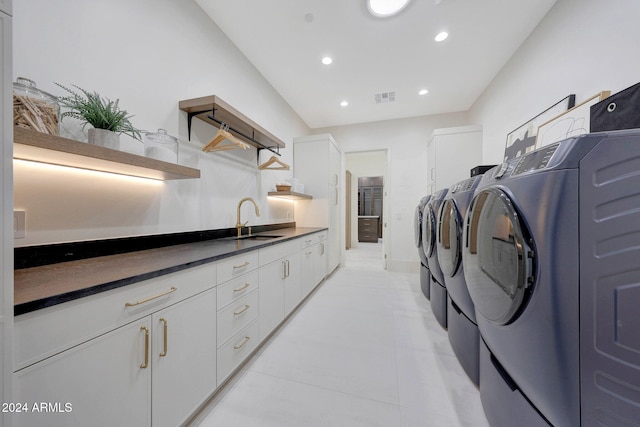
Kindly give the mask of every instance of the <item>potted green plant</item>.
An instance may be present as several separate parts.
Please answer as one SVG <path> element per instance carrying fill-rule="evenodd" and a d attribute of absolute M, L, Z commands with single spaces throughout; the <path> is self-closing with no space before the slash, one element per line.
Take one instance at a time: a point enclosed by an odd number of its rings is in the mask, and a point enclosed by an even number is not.
<path fill-rule="evenodd" d="M 96 92 L 90 92 L 75 85 L 71 85 L 78 90 L 69 88 L 58 83 L 54 83 L 70 95 L 58 97 L 58 103 L 67 110 L 62 113 L 61 118 L 71 117 L 84 122 L 83 129 L 88 123 L 93 127 L 88 130 L 89 143 L 115 149 L 119 149 L 119 135 L 124 134 L 141 141 L 141 131 L 133 126 L 130 120 L 132 116 L 125 110 L 120 109 L 119 100 L 113 101 L 103 97 Z"/>

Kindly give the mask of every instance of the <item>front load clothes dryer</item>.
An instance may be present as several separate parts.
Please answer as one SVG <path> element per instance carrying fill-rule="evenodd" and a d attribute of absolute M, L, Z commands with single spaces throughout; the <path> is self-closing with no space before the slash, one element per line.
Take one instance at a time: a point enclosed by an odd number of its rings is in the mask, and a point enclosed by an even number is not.
<path fill-rule="evenodd" d="M 421 263 L 420 268 L 420 283 L 421 289 L 426 298 L 430 299 L 430 273 L 427 265 L 428 263 L 427 259 L 422 247 L 422 220 L 424 207 L 431 197 L 429 194 L 421 199 L 415 210 L 414 221 L 414 241 L 417 248 Z"/>
<path fill-rule="evenodd" d="M 482 176 L 478 175 L 458 183 L 451 187 L 443 201 L 438 215 L 437 244 L 437 255 L 448 297 L 447 304 L 447 325 L 449 341 L 462 367 L 475 385 L 479 385 L 479 334 L 475 314 L 474 306 L 468 292 L 462 265 L 462 227 L 464 218 L 470 202 Z"/>
<path fill-rule="evenodd" d="M 487 418 L 492 426 L 637 426 L 640 419 L 640 229 L 640 130 L 587 134 L 543 147 L 499 166 L 486 173 L 476 191 L 466 216 L 463 231 L 463 269 L 481 337 L 480 368 L 480 396 Z"/>
<path fill-rule="evenodd" d="M 427 202 L 423 211 L 422 236 L 422 247 L 428 262 L 428 267 L 431 274 L 430 289 L 430 301 L 432 310 L 437 320 L 443 328 L 447 329 L 447 295 L 443 279 L 443 275 L 438 262 L 436 245 L 437 217 L 442 202 L 447 193 L 448 189 L 441 189 L 432 195 L 429 201 Z"/>

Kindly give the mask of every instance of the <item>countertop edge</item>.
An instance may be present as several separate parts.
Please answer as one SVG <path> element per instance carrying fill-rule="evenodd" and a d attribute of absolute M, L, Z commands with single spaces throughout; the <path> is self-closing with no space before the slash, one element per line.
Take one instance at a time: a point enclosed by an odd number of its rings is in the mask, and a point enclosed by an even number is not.
<path fill-rule="evenodd" d="M 14 315 L 16 316 L 97 294 L 166 275 L 245 253 L 261 249 L 312 234 L 328 230 L 328 227 L 296 227 L 293 235 L 285 236 L 272 240 L 256 242 L 250 247 L 233 250 L 212 256 L 194 260 L 127 277 L 118 280 L 101 283 L 87 287 L 14 305 Z M 178 248 L 189 244 L 173 245 Z M 227 239 L 211 239 L 215 240 L 229 240 Z M 154 250 L 149 250 L 151 256 Z M 65 265 L 61 263 L 56 266 Z M 198 243 L 206 243 L 207 241 Z"/>

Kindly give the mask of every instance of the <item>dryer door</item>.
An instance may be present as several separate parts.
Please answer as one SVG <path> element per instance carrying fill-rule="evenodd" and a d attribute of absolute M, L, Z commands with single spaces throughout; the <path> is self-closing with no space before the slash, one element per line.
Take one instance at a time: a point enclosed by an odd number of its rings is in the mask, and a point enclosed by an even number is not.
<path fill-rule="evenodd" d="M 422 225 L 422 244 L 423 250 L 425 254 L 428 258 L 432 256 L 435 247 L 436 241 L 436 216 L 433 210 L 432 203 L 428 203 L 425 207 L 423 212 Z"/>
<path fill-rule="evenodd" d="M 440 214 L 438 232 L 438 258 L 441 269 L 445 276 L 453 277 L 458 270 L 461 262 L 461 230 L 462 226 L 459 211 L 455 203 L 451 198 L 444 201 Z"/>
<path fill-rule="evenodd" d="M 503 325 L 514 321 L 527 304 L 533 287 L 534 280 L 533 276 L 535 255 L 532 242 L 526 227 L 508 195 L 498 188 L 490 188 L 476 194 L 470 206 L 465 220 L 463 250 L 463 258 L 466 283 L 477 312 L 492 322 Z"/>

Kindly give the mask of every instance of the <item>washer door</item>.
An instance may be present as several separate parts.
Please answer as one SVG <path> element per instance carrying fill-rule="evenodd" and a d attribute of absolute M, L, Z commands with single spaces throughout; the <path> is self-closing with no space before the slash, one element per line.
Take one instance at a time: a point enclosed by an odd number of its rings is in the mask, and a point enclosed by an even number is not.
<path fill-rule="evenodd" d="M 422 222 L 422 210 L 423 206 L 419 205 L 415 208 L 414 221 L 414 239 L 416 247 L 419 248 L 421 244 L 421 236 L 422 232 L 421 228 Z"/>
<path fill-rule="evenodd" d="M 438 231 L 438 258 L 441 269 L 445 276 L 452 277 L 457 273 L 461 263 L 461 246 L 462 240 L 461 235 L 462 223 L 459 211 L 455 203 L 451 198 L 444 201 L 440 213 Z"/>
<path fill-rule="evenodd" d="M 477 312 L 489 320 L 503 326 L 514 321 L 525 307 L 532 292 L 534 281 L 533 275 L 535 255 L 530 234 L 507 194 L 498 188 L 490 188 L 475 194 L 465 219 L 463 257 L 466 283 Z"/>
<path fill-rule="evenodd" d="M 428 203 L 425 207 L 423 212 L 422 223 L 422 244 L 423 250 L 427 258 L 431 257 L 434 251 L 435 246 L 436 242 L 436 216 L 433 210 L 432 203 Z"/>

